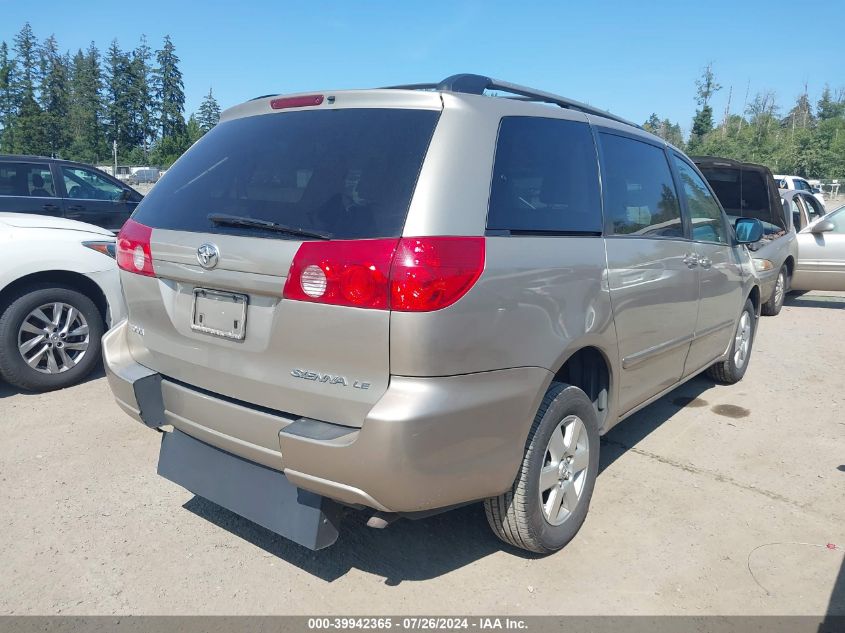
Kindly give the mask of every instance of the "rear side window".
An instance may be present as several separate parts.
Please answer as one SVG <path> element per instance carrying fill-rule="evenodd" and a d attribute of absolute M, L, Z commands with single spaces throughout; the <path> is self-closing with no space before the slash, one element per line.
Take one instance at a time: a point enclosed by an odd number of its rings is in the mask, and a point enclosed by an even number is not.
<path fill-rule="evenodd" d="M 2 162 L 0 166 L 0 195 L 30 197 L 55 197 L 55 190 L 49 165 L 25 163 Z"/>
<path fill-rule="evenodd" d="M 612 134 L 600 133 L 604 165 L 605 212 L 608 218 L 609 233 L 615 235 L 654 237 L 683 238 L 684 232 L 679 203 L 671 173 L 663 150 L 651 144 Z"/>
<path fill-rule="evenodd" d="M 212 224 L 207 215 L 217 213 L 270 221 L 305 231 L 324 233 L 336 239 L 397 237 L 401 234 L 420 169 L 439 116 L 438 111 L 387 109 L 345 109 L 337 110 L 286 112 L 241 118 L 219 124 L 194 145 L 165 175 L 142 201 L 133 217 L 147 226 L 177 230 L 271 237 L 285 236 L 265 230 Z"/>
<path fill-rule="evenodd" d="M 497 144 L 488 213 L 487 228 L 491 230 L 506 230 L 516 233 L 601 233 L 602 227 L 596 152 L 590 128 L 586 123 L 547 118 L 529 117 L 504 117 L 501 122 Z"/>

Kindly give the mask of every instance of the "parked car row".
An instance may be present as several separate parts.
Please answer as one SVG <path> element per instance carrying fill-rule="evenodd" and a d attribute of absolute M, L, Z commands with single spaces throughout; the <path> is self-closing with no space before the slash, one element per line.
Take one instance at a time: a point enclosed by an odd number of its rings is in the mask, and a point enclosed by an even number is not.
<path fill-rule="evenodd" d="M 119 230 L 135 209 L 142 198 L 141 194 L 124 183 L 101 171 L 89 166 L 73 162 L 34 156 L 0 155 L 0 212 L 32 213 L 76 220 L 111 230 Z"/>
<path fill-rule="evenodd" d="M 781 310 L 798 255 L 796 232 L 784 208 L 777 186 L 770 170 L 765 166 L 713 157 L 695 157 L 695 162 L 713 189 L 732 224 L 740 217 L 755 217 L 763 223 L 763 236 L 759 241 L 749 246 L 760 284 L 762 296 L 762 314 L 769 316 L 777 315 Z"/>
<path fill-rule="evenodd" d="M 157 472 L 189 490 L 307 547 L 319 549 L 336 541 L 344 505 L 370 512 L 370 525 L 384 526 L 397 517 L 419 517 L 482 499 L 491 530 L 512 546 L 540 553 L 557 551 L 575 536 L 585 519 L 598 473 L 600 437 L 622 420 L 703 371 L 724 384 L 740 381 L 749 367 L 759 314 L 777 314 L 790 287 L 825 283 L 823 259 L 844 252 L 838 210 L 827 217 L 811 192 L 781 192 L 767 168 L 714 157 L 693 158 L 622 118 L 564 97 L 476 75 L 457 75 L 432 84 L 258 98 L 231 109 L 158 182 L 114 238 L 110 233 L 63 219 L 0 213 L 0 238 L 20 251 L 0 280 L 0 374 L 26 389 L 50 389 L 80 378 L 92 367 L 101 339 L 106 375 L 118 405 L 131 417 L 163 433 Z M 7 171 L 24 198 L 69 196 L 65 163 L 27 157 Z"/>

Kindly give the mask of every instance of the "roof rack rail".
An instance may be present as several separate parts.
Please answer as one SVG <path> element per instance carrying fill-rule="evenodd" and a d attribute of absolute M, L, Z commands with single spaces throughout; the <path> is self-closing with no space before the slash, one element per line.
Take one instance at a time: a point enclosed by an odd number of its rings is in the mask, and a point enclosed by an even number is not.
<path fill-rule="evenodd" d="M 599 116 L 641 129 L 640 125 L 601 109 L 562 96 L 507 82 L 480 75 L 463 73 L 450 76 L 437 83 L 424 83 L 390 86 L 385 88 L 393 89 L 435 90 L 457 92 L 481 95 L 488 90 L 505 92 L 516 96 L 523 100 L 548 103 L 557 105 L 561 107 Z"/>

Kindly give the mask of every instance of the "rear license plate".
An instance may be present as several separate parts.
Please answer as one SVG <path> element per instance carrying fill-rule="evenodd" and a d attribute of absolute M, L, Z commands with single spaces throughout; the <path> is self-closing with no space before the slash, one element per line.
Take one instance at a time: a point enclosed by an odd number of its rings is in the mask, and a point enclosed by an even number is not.
<path fill-rule="evenodd" d="M 199 288 L 195 288 L 193 302 L 191 329 L 207 334 L 235 340 L 243 340 L 245 336 L 246 317 L 248 301 L 248 296 L 236 293 Z"/>

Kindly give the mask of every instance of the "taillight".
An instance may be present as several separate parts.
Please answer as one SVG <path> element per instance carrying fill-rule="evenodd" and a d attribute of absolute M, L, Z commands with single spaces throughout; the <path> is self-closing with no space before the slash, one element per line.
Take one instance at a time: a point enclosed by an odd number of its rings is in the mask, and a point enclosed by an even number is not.
<path fill-rule="evenodd" d="M 391 271 L 391 309 L 397 311 L 418 312 L 438 310 L 453 304 L 466 294 L 483 272 L 485 256 L 485 242 L 483 237 L 419 237 L 401 239 L 395 254 Z"/>
<path fill-rule="evenodd" d="M 152 260 L 150 241 L 152 232 L 152 228 L 139 223 L 130 219 L 123 226 L 117 238 L 117 254 L 116 258 L 118 267 L 129 272 L 147 276 L 155 276 Z"/>
<path fill-rule="evenodd" d="M 287 299 L 353 307 L 418 312 L 442 309 L 458 301 L 476 282 L 484 269 L 485 243 L 483 237 L 420 237 L 416 238 L 305 242 L 299 248 L 291 265 L 283 295 Z"/>
<path fill-rule="evenodd" d="M 388 309 L 388 281 L 392 257 L 397 244 L 396 238 L 352 241 L 313 241 L 303 242 L 295 255 L 284 289 L 283 296 L 288 299 L 365 308 Z"/>

